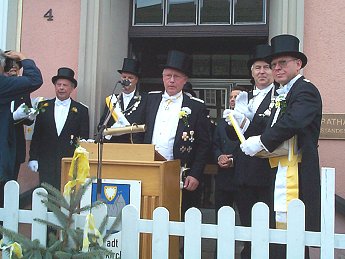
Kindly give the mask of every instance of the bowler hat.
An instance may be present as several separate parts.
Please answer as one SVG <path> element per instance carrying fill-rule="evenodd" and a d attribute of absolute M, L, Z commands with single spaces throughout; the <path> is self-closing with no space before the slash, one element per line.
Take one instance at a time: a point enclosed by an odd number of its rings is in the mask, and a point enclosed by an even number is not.
<path fill-rule="evenodd" d="M 121 70 L 116 70 L 120 73 L 126 72 L 134 75 L 139 76 L 140 72 L 140 65 L 139 61 L 138 61 L 134 59 L 128 58 L 124 58 L 123 62 L 123 66 Z"/>
<path fill-rule="evenodd" d="M 172 50 L 168 52 L 168 55 L 166 65 L 165 63 L 164 68 L 170 68 L 178 70 L 188 76 L 190 73 L 190 69 L 191 61 L 190 56 L 183 52 L 175 50 Z"/>
<path fill-rule="evenodd" d="M 72 69 L 65 67 L 61 67 L 63 68 L 59 68 L 58 71 L 57 75 L 52 77 L 52 81 L 54 85 L 58 79 L 66 79 L 74 83 L 74 88 L 78 87 L 77 86 L 77 80 L 74 79 L 74 75 L 75 75 L 74 71 Z"/>
<path fill-rule="evenodd" d="M 292 35 L 285 34 L 283 35 L 279 35 L 272 38 L 271 41 L 272 52 L 268 59 L 270 63 L 274 58 L 281 56 L 291 56 L 301 60 L 302 62 L 302 69 L 307 63 L 307 57 L 303 53 L 299 51 L 299 42 L 300 42 L 298 38 Z"/>
<path fill-rule="evenodd" d="M 250 69 L 253 64 L 257 61 L 264 61 L 268 63 L 267 59 L 266 59 L 271 53 L 271 46 L 267 44 L 260 44 L 262 45 L 257 45 L 253 50 L 251 57 L 248 61 L 247 63 L 247 67 Z"/>

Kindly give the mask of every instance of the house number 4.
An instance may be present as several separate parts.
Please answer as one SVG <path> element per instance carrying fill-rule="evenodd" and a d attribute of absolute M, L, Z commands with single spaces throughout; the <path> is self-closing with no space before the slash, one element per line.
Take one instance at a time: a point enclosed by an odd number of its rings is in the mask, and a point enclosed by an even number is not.
<path fill-rule="evenodd" d="M 49 9 L 44 15 L 43 17 L 48 19 L 46 20 L 48 21 L 53 21 L 53 14 L 52 9 Z"/>

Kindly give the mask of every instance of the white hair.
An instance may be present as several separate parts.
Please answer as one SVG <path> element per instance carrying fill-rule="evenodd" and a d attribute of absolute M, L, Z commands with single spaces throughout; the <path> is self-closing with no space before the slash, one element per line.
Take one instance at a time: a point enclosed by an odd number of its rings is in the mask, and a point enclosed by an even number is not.
<path fill-rule="evenodd" d="M 5 57 L 4 53 L 2 49 L 0 49 L 0 65 L 1 67 L 5 67 L 6 55 Z"/>

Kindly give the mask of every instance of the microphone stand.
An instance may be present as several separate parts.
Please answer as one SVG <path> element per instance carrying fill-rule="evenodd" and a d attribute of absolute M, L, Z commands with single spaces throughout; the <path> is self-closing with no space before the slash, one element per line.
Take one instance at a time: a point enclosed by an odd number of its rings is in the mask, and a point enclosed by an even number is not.
<path fill-rule="evenodd" d="M 116 106 L 116 105 L 121 97 L 123 91 L 121 91 L 117 98 L 115 103 L 113 103 L 113 105 L 112 109 L 108 109 L 108 112 L 106 118 L 99 129 L 98 130 L 97 134 L 95 136 L 95 142 L 93 142 L 98 144 L 98 155 L 97 174 L 97 200 L 101 200 L 102 180 L 102 168 L 103 154 L 104 134 L 103 134 L 105 129 L 107 128 L 107 124 L 109 121 Z M 112 94 L 112 98 L 118 84 L 121 83 L 122 85 L 122 81 L 118 81 L 115 86 Z M 110 97 L 110 103 L 112 100 L 111 99 Z"/>

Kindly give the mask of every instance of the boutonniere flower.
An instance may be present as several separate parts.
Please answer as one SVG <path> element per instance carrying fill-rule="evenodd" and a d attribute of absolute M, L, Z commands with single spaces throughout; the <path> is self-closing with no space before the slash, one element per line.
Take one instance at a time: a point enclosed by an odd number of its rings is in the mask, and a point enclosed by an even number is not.
<path fill-rule="evenodd" d="M 179 113 L 179 119 L 182 119 L 184 124 L 184 125 L 188 127 L 189 126 L 188 123 L 188 118 L 191 113 L 191 109 L 187 107 L 182 107 L 180 112 Z"/>
<path fill-rule="evenodd" d="M 280 94 L 282 95 L 278 95 L 275 100 L 275 106 L 278 110 L 279 107 L 282 114 L 283 113 L 286 111 L 287 105 L 286 98 L 286 94 Z"/>
<path fill-rule="evenodd" d="M 79 110 L 75 107 L 72 107 L 71 110 L 72 112 L 77 113 L 78 111 Z"/>
<path fill-rule="evenodd" d="M 141 95 L 137 95 L 139 96 L 135 96 L 132 98 L 136 101 L 141 101 Z"/>

